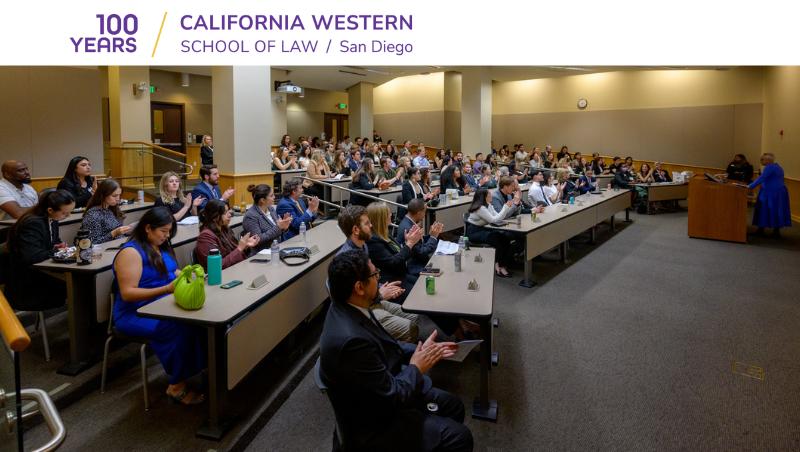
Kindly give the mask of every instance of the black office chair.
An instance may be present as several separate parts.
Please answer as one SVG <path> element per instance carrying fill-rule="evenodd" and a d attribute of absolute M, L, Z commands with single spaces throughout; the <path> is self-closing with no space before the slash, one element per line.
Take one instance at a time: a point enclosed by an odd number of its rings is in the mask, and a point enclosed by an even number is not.
<path fill-rule="evenodd" d="M 141 373 L 144 398 L 144 403 L 145 411 L 149 411 L 148 378 L 146 349 L 149 343 L 149 339 L 124 334 L 115 329 L 114 324 L 113 308 L 114 302 L 114 295 L 117 291 L 115 282 L 110 295 L 108 328 L 107 331 L 108 336 L 105 342 L 102 367 L 101 380 L 101 394 L 105 392 L 105 387 L 107 372 L 109 348 L 112 340 L 115 339 L 140 344 L 139 350 L 140 356 Z"/>
<path fill-rule="evenodd" d="M 336 420 L 334 433 L 332 441 L 332 452 L 346 452 L 347 450 L 343 426 L 339 415 L 336 410 L 335 406 L 328 388 L 326 384 L 321 379 L 320 358 L 318 357 L 313 370 L 315 383 L 318 389 L 327 396 L 333 409 Z"/>
<path fill-rule="evenodd" d="M 470 214 L 469 212 L 465 212 L 462 217 L 464 225 L 464 231 L 463 235 L 468 237 L 467 229 L 469 224 L 468 219 Z M 468 246 L 471 248 L 490 248 L 490 245 L 481 243 L 477 243 L 470 241 Z"/>

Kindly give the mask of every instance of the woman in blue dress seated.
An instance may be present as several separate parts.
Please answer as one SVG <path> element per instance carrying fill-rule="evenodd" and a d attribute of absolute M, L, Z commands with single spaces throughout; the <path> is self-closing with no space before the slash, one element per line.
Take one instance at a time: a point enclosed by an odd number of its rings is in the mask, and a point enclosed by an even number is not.
<path fill-rule="evenodd" d="M 167 396 L 180 403 L 188 405 L 204 402 L 204 395 L 188 390 L 186 382 L 189 378 L 201 372 L 206 366 L 203 345 L 204 336 L 202 331 L 188 325 L 172 321 L 138 317 L 136 310 L 173 292 L 178 266 L 170 242 L 177 229 L 175 219 L 167 207 L 155 207 L 144 214 L 132 234 L 130 240 L 123 245 L 114 260 L 115 298 L 113 312 L 115 327 L 122 333 L 133 336 L 149 338 L 151 346 L 169 377 L 169 385 L 166 392 Z"/>
<path fill-rule="evenodd" d="M 766 153 L 761 156 L 761 163 L 763 167 L 760 177 L 750 184 L 749 188 L 761 187 L 758 195 L 753 218 L 753 224 L 758 227 L 758 235 L 763 234 L 765 228 L 772 228 L 774 237 L 780 237 L 780 228 L 792 226 L 788 192 L 784 180 L 784 171 L 775 161 L 773 153 Z"/>

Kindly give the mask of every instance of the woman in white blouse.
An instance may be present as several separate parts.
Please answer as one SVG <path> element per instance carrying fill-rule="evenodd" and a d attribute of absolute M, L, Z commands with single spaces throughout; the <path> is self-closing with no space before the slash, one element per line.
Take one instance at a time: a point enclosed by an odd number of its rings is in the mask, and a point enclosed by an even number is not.
<path fill-rule="evenodd" d="M 469 209 L 469 216 L 467 220 L 467 236 L 472 243 L 482 243 L 487 244 L 495 248 L 495 275 L 506 278 L 512 277 L 508 267 L 513 262 L 513 254 L 510 237 L 505 232 L 485 227 L 486 225 L 500 221 L 505 218 L 509 211 L 513 208 L 514 200 L 507 201 L 498 213 L 492 205 L 490 189 L 480 188 L 476 191 L 472 204 Z"/>

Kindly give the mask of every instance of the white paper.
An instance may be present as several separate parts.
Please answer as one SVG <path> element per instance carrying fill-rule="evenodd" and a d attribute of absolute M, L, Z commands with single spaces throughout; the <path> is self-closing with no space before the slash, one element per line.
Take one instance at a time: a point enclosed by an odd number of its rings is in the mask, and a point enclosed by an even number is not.
<path fill-rule="evenodd" d="M 185 218 L 177 223 L 179 225 L 191 225 L 198 224 L 199 222 L 199 217 L 197 216 L 190 216 Z"/>
<path fill-rule="evenodd" d="M 337 180 L 343 179 L 341 178 L 345 175 L 342 173 L 340 174 L 338 174 L 333 178 Z"/>
<path fill-rule="evenodd" d="M 484 340 L 465 340 L 457 343 L 459 348 L 456 353 L 451 357 L 444 359 L 449 361 L 462 362 L 477 345 L 481 344 Z"/>
<path fill-rule="evenodd" d="M 441 255 L 453 255 L 457 252 L 458 248 L 458 244 L 456 243 L 442 240 L 438 240 L 437 248 L 434 254 Z"/>
<path fill-rule="evenodd" d="M 257 255 L 264 256 L 271 256 L 271 249 L 269 248 L 265 248 L 267 249 L 263 249 L 257 253 Z"/>

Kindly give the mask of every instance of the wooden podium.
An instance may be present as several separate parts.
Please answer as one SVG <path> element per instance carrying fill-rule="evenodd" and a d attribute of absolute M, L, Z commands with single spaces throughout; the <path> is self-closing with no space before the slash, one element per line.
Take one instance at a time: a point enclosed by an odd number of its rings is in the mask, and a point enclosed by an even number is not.
<path fill-rule="evenodd" d="M 688 235 L 693 238 L 700 238 L 747 243 L 747 189 L 730 183 L 719 183 L 707 180 L 702 176 L 695 176 L 690 180 L 688 202 L 689 206 L 688 221 Z"/>

